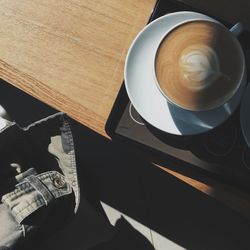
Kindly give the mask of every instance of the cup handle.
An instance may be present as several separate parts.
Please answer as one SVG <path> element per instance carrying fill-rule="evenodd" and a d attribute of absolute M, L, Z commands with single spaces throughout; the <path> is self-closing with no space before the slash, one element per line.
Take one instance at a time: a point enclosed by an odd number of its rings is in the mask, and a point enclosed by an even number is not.
<path fill-rule="evenodd" d="M 244 29 L 243 24 L 240 22 L 236 23 L 233 27 L 231 27 L 230 31 L 232 32 L 234 36 L 238 37 L 243 31 Z"/>

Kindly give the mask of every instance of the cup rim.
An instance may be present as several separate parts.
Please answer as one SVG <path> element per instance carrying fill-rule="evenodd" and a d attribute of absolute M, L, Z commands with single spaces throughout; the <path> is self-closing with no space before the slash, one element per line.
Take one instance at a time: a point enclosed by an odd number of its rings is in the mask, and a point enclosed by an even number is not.
<path fill-rule="evenodd" d="M 177 106 L 179 108 L 195 112 L 212 110 L 224 105 L 226 103 L 235 95 L 243 81 L 246 73 L 245 56 L 241 45 L 237 38 L 226 26 L 217 20 L 209 16 L 196 12 L 192 12 L 200 15 L 200 14 L 204 16 L 202 19 L 202 17 L 198 17 L 187 19 L 189 20 L 182 21 L 174 25 L 164 33 L 158 44 L 154 55 L 153 66 L 153 75 L 155 83 L 158 89 L 170 104 Z M 159 83 L 156 75 L 156 71 L 155 67 L 156 63 L 156 58 L 158 50 L 161 44 L 168 34 L 178 27 L 184 24 L 191 22 L 195 22 L 196 21 L 201 21 L 212 22 L 216 23 L 220 25 L 224 28 L 230 33 L 231 33 L 231 36 L 235 43 L 240 54 L 242 64 L 242 68 L 239 80 L 237 84 L 231 94 L 227 96 L 222 103 L 217 104 L 204 109 L 192 109 L 185 107 L 184 107 L 177 103 L 172 100 L 162 89 Z"/>

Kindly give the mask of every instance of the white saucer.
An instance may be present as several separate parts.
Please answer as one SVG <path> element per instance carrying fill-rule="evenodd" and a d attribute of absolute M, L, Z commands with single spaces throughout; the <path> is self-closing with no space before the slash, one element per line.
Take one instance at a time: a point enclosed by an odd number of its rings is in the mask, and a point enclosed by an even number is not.
<path fill-rule="evenodd" d="M 243 136 L 244 136 L 245 140 L 249 147 L 250 147 L 250 108 L 250 84 L 247 88 L 246 92 L 244 94 L 243 99 L 241 104 L 240 119 Z"/>
<path fill-rule="evenodd" d="M 214 128 L 226 120 L 234 111 L 238 105 L 245 85 L 241 86 L 229 102 L 218 108 L 208 111 L 194 112 L 182 109 L 169 103 L 161 93 L 154 82 L 153 70 L 154 56 L 157 49 L 158 45 L 161 40 L 163 35 L 177 23 L 186 21 L 191 19 L 196 20 L 206 20 L 215 21 L 215 20 L 204 15 L 193 12 L 179 12 L 175 13 L 169 14 L 157 19 L 148 25 L 137 35 L 128 52 L 125 65 L 125 84 L 128 95 L 133 105 L 142 118 L 155 127 L 165 132 L 176 135 L 192 135 L 202 133 Z"/>

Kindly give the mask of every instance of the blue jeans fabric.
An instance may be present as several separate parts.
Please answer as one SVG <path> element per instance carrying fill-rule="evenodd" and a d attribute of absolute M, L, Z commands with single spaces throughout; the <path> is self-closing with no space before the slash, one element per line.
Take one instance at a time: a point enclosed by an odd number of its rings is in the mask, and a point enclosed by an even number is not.
<path fill-rule="evenodd" d="M 56 113 L 56 114 L 36 122 L 25 128 L 21 128 L 15 123 L 6 121 L 6 125 L 0 129 L 0 150 L 1 154 L 0 183 L 0 195 L 1 199 L 0 206 L 0 250 L 7 249 L 17 249 L 41 230 L 47 233 L 59 226 L 73 215 L 77 210 L 80 200 L 80 191 L 76 168 L 74 144 L 68 117 L 62 113 Z"/>

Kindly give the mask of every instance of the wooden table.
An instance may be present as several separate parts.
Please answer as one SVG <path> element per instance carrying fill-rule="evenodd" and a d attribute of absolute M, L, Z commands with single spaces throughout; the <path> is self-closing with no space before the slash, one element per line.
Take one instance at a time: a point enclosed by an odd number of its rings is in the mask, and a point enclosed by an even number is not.
<path fill-rule="evenodd" d="M 49 0 L 45 1 L 37 0 L 0 0 L 0 77 L 8 82 L 57 109 L 68 113 L 71 117 L 100 134 L 107 137 L 104 127 L 123 79 L 123 66 L 126 53 L 131 42 L 140 29 L 145 25 L 154 6 L 156 0 L 128 0 L 124 1 L 118 0 Z M 167 168 L 163 169 L 198 189 L 225 203 L 249 217 L 250 213 L 250 204 L 249 195 L 223 184 L 211 180 L 205 183 L 180 174 Z M 248 17 L 250 9 L 250 2 L 245 0 L 229 1 L 224 0 L 218 1 L 214 0 L 210 1 L 186 0 L 197 6 L 210 11 L 216 9 L 228 7 L 223 17 L 238 21 L 239 15 L 249 29 L 250 27 L 250 18 Z"/>

